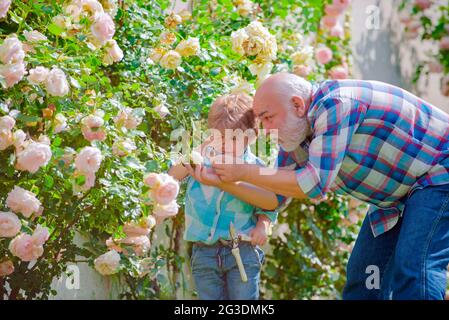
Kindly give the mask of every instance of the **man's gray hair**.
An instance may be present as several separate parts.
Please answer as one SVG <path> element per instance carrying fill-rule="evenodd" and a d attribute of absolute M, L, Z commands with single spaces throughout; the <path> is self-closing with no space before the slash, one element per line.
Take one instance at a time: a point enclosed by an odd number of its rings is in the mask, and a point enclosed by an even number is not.
<path fill-rule="evenodd" d="M 311 83 L 305 79 L 294 74 L 288 73 L 280 73 L 278 81 L 278 88 L 279 92 L 288 96 L 298 96 L 306 100 L 310 98 L 312 87 Z"/>

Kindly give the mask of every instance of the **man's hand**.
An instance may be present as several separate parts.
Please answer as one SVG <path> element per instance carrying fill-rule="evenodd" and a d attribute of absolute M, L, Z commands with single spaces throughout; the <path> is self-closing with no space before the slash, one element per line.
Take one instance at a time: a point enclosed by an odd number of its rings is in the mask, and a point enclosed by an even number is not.
<path fill-rule="evenodd" d="M 270 223 L 271 222 L 267 219 L 259 219 L 257 223 L 255 228 L 251 230 L 249 234 L 251 238 L 251 242 L 255 247 L 255 245 L 262 246 L 267 242 L 268 238 L 268 234 Z"/>
<path fill-rule="evenodd" d="M 231 182 L 242 181 L 247 173 L 248 169 L 248 165 L 242 162 L 242 160 L 227 156 L 220 155 L 211 159 L 213 169 L 214 169 L 216 174 L 220 179 L 221 181 L 226 182 Z"/>
<path fill-rule="evenodd" d="M 195 170 L 191 165 L 185 165 L 186 168 L 190 175 L 196 180 L 201 183 L 205 185 L 211 186 L 218 187 L 220 186 L 222 182 L 218 176 L 214 171 L 212 168 L 205 167 L 199 164 L 195 166 Z"/>

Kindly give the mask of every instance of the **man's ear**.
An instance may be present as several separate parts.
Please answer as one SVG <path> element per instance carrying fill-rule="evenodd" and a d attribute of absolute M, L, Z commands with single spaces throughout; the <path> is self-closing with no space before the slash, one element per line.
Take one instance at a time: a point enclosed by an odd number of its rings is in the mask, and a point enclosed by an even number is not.
<path fill-rule="evenodd" d="M 299 96 L 292 96 L 291 100 L 293 103 L 295 111 L 299 118 L 300 117 L 304 117 L 306 113 L 306 106 L 305 102 L 303 98 Z"/>

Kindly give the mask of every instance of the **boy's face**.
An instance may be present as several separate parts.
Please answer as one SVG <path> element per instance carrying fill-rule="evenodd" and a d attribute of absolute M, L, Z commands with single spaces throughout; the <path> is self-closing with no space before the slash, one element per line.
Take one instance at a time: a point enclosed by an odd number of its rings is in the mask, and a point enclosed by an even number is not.
<path fill-rule="evenodd" d="M 211 137 L 210 145 L 215 149 L 216 154 L 226 154 L 235 157 L 241 157 L 249 143 L 249 139 L 247 135 L 245 135 L 240 132 L 229 129 L 227 129 L 225 133 L 223 130 L 213 130 Z"/>

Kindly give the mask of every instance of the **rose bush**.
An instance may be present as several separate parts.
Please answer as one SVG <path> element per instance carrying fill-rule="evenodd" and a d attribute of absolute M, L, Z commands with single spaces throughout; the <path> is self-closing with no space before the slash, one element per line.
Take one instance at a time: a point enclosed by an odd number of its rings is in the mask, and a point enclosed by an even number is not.
<path fill-rule="evenodd" d="M 124 0 L 0 1 L 0 162 L 0 296 L 15 299 L 47 298 L 51 293 L 51 281 L 65 271 L 68 264 L 86 261 L 102 275 L 112 277 L 121 283 L 121 298 L 174 298 L 178 289 L 188 288 L 181 271 L 185 260 L 181 252 L 183 225 L 183 187 L 165 174 L 175 137 L 184 138 L 175 132 L 192 132 L 203 123 L 211 103 L 218 95 L 229 92 L 252 92 L 268 74 L 280 71 L 291 71 L 315 81 L 328 77 L 341 78 L 347 76 L 350 62 L 349 39 L 345 26 L 348 1 L 205 1 L 192 1 L 192 11 L 170 12 L 169 1 Z M 293 201 L 286 215 L 281 215 L 276 237 L 271 240 L 275 251 L 268 253 L 263 282 L 265 294 L 280 298 L 291 297 L 310 297 L 314 291 L 329 296 L 341 287 L 347 254 L 336 254 L 336 249 L 354 241 L 353 227 L 348 228 L 342 219 L 348 212 L 346 198 L 336 197 L 322 203 Z M 164 228 L 167 242 L 155 240 L 155 222 Z M 267 161 L 275 157 L 275 146 L 267 144 Z M 77 233 L 87 240 L 84 244 L 73 242 Z M 320 48 L 326 48 L 327 58 L 321 59 Z"/>

